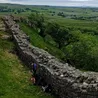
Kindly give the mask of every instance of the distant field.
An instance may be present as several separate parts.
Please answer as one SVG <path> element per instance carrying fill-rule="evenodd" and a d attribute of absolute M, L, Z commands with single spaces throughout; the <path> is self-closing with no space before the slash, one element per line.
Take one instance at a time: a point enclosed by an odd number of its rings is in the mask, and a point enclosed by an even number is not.
<path fill-rule="evenodd" d="M 58 23 L 63 26 L 67 27 L 84 28 L 91 28 L 96 29 L 98 24 L 97 19 L 98 21 L 98 8 L 88 8 L 84 7 L 86 8 L 69 7 L 61 7 L 57 6 L 59 7 L 53 6 L 39 6 L 29 5 L 25 5 L 9 4 L 0 4 L 0 8 L 2 9 L 0 12 L 1 17 L 3 15 L 12 14 L 16 16 L 24 17 L 28 16 L 32 13 L 38 12 L 37 13 L 43 14 L 43 16 L 44 16 L 46 20 L 50 21 L 54 21 Z M 60 15 L 57 14 L 61 13 L 60 14 Z"/>
<path fill-rule="evenodd" d="M 63 26 L 67 27 L 71 27 L 82 28 L 96 28 L 98 26 L 98 22 L 92 21 L 79 20 L 69 19 L 58 17 L 54 17 L 50 16 L 52 17 L 48 16 L 47 15 L 46 20 L 51 21 L 57 22 L 58 23 Z"/>
<path fill-rule="evenodd" d="M 52 6 L 42 6 L 26 5 L 10 4 L 0 4 L 0 10 L 1 8 L 0 13 L 3 14 L 11 14 L 11 13 L 19 15 L 25 14 L 25 15 L 32 12 L 37 12 L 45 15 L 52 16 L 58 16 L 59 13 L 63 13 L 59 15 L 60 17 L 70 19 L 71 17 L 71 19 L 86 20 L 96 20 L 94 21 L 98 20 L 98 8 L 90 8 L 84 7 L 86 8 L 80 7 L 82 8 L 74 7 L 68 7 Z"/>

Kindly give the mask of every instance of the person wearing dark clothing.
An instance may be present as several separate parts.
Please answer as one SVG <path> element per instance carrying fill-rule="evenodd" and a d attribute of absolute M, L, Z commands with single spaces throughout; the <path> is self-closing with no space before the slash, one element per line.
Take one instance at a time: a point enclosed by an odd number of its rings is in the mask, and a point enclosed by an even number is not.
<path fill-rule="evenodd" d="M 41 80 L 39 75 L 37 74 L 35 74 L 36 85 L 40 85 L 41 84 Z"/>
<path fill-rule="evenodd" d="M 33 74 L 35 77 L 37 69 L 37 64 L 35 62 L 33 65 Z"/>

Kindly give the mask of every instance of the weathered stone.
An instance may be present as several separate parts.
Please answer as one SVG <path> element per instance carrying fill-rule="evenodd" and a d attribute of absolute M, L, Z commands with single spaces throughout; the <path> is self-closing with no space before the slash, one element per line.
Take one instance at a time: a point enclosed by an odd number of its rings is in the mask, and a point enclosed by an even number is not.
<path fill-rule="evenodd" d="M 43 50 L 33 46 L 29 43 L 28 36 L 21 31 L 19 27 L 14 21 L 13 17 L 11 16 L 5 16 L 3 19 L 5 23 L 12 35 L 15 43 L 16 44 L 19 56 L 24 63 L 30 68 L 32 69 L 32 65 L 34 62 L 37 63 L 38 67 L 37 73 L 40 77 L 44 79 L 46 83 L 51 85 L 54 93 L 60 97 L 61 98 L 98 98 L 98 73 L 92 72 L 83 72 L 70 66 L 69 65 L 68 63 L 62 64 L 64 63 L 58 62 L 60 61 L 53 56 L 52 56 L 47 52 Z"/>

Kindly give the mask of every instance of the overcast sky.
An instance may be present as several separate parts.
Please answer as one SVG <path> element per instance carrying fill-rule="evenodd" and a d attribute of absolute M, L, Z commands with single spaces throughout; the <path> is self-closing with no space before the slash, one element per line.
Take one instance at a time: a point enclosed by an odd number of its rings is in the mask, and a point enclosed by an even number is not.
<path fill-rule="evenodd" d="M 11 3 L 24 4 L 37 5 L 51 5 L 64 6 L 87 6 L 98 7 L 98 0 L 0 0 L 0 3 Z"/>

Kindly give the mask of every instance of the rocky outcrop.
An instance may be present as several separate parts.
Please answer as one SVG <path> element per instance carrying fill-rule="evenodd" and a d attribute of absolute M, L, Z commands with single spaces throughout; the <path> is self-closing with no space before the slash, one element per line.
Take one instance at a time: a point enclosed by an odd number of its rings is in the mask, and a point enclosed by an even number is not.
<path fill-rule="evenodd" d="M 2 22 L 0 18 L 0 31 L 5 31 L 5 26 L 3 22 Z"/>
<path fill-rule="evenodd" d="M 3 19 L 7 27 L 12 35 L 17 47 L 18 52 L 19 56 L 24 63 L 31 69 L 34 62 L 37 63 L 38 67 L 37 74 L 47 82 L 47 84 L 50 84 L 52 86 L 53 92 L 61 98 L 98 98 L 98 73 L 92 72 L 86 72 L 78 71 L 80 70 L 73 68 L 75 67 L 68 66 L 68 63 L 62 64 L 64 63 L 59 62 L 59 60 L 55 58 L 55 57 L 51 55 L 47 52 L 43 50 L 38 48 L 31 45 L 29 41 L 29 37 L 21 30 L 20 31 L 19 25 L 14 22 L 16 21 L 13 21 L 13 17 L 11 16 L 5 16 Z"/>

